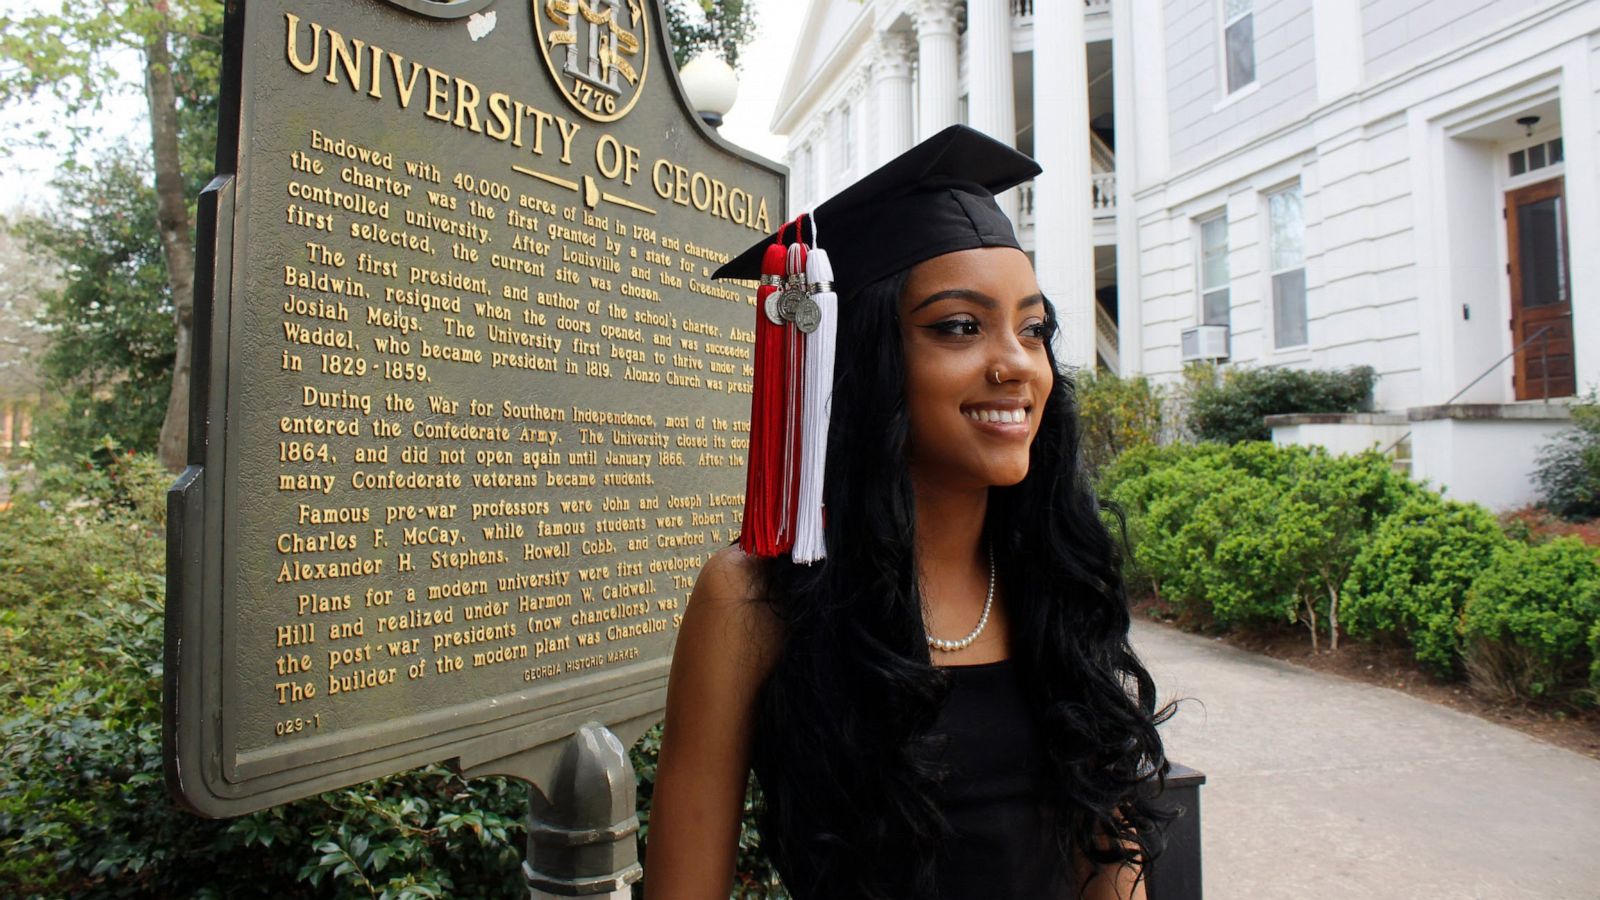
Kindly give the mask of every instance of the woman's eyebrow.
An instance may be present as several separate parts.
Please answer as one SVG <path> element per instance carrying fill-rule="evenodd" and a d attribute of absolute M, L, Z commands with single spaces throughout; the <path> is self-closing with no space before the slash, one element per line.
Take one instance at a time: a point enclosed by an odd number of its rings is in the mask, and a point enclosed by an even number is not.
<path fill-rule="evenodd" d="M 973 302 L 988 309 L 998 308 L 999 304 L 996 300 L 983 292 L 969 289 L 951 289 L 937 292 L 925 298 L 910 311 L 914 313 L 938 301 L 949 299 L 961 299 Z M 1020 300 L 1017 307 L 1025 309 L 1044 304 L 1045 299 L 1042 293 L 1035 293 Z"/>
<path fill-rule="evenodd" d="M 914 313 L 938 301 L 948 299 L 962 299 L 974 302 L 989 309 L 994 309 L 999 305 L 993 298 L 979 291 L 967 289 L 950 289 L 937 292 L 927 297 L 917 304 L 910 312 Z"/>

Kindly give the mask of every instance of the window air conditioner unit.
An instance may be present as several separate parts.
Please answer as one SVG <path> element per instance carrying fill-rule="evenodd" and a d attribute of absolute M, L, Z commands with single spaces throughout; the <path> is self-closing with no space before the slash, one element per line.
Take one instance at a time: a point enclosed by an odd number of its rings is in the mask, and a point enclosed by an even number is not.
<path fill-rule="evenodd" d="M 1183 362 L 1227 359 L 1229 355 L 1229 328 L 1225 325 L 1202 325 L 1184 329 L 1181 333 L 1181 354 Z"/>

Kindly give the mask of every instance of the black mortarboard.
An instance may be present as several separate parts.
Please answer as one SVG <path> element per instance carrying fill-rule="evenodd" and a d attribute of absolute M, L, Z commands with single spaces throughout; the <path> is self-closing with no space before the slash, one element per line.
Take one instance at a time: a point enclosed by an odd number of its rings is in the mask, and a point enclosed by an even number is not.
<path fill-rule="evenodd" d="M 821 239 L 814 243 L 828 250 L 839 297 L 844 301 L 871 282 L 935 256 L 966 249 L 993 246 L 1020 248 L 1011 224 L 994 201 L 994 195 L 1037 176 L 1042 168 L 1031 158 L 969 127 L 957 124 L 939 132 L 820 204 L 812 214 Z M 778 238 L 776 234 L 766 237 L 717 270 L 717 278 L 758 279 L 767 248 Z M 802 240 L 812 243 L 809 228 Z"/>

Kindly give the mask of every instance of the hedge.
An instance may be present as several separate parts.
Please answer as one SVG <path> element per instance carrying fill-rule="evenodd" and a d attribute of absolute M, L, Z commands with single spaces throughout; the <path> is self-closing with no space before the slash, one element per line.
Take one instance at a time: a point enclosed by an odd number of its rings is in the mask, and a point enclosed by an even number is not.
<path fill-rule="evenodd" d="M 1144 448 L 1124 455 L 1101 474 L 1100 492 L 1124 513 L 1132 546 L 1130 584 L 1221 628 L 1246 628 L 1280 621 L 1304 624 L 1316 649 L 1323 633 L 1335 649 L 1342 634 L 1407 642 L 1418 661 L 1445 677 L 1468 676 L 1476 688 L 1501 697 L 1593 704 L 1600 696 L 1600 550 L 1568 536 L 1543 541 L 1524 527 L 1510 537 L 1483 507 L 1450 501 L 1395 472 L 1386 458 L 1374 453 L 1337 457 L 1315 449 L 1246 442 Z"/>
<path fill-rule="evenodd" d="M 1279 368 L 1230 368 L 1206 378 L 1190 372 L 1191 395 L 1187 403 L 1188 427 L 1197 440 L 1230 443 L 1270 440 L 1271 435 L 1263 420 L 1266 415 L 1293 413 L 1350 413 L 1370 409 L 1377 373 L 1369 366 L 1342 370 L 1322 370 Z"/>
<path fill-rule="evenodd" d="M 1518 698 L 1543 698 L 1587 678 L 1591 689 L 1600 690 L 1600 649 L 1595 638 L 1600 628 L 1600 551 L 1574 538 L 1558 538 L 1541 545 L 1509 543 L 1498 551 L 1491 566 L 1472 582 L 1462 613 L 1465 662 L 1475 685 L 1493 694 Z"/>
<path fill-rule="evenodd" d="M 1431 493 L 1419 493 L 1376 528 L 1357 555 L 1347 587 L 1346 622 L 1353 636 L 1385 636 L 1408 640 L 1418 661 L 1444 676 L 1457 675 L 1461 658 L 1460 615 L 1469 588 L 1508 542 L 1492 515 L 1477 505 L 1448 501 Z"/>

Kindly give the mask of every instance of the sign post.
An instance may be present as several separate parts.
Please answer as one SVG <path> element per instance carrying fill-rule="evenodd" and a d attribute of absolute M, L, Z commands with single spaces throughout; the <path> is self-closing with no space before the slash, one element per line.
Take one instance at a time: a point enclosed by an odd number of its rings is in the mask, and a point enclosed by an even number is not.
<path fill-rule="evenodd" d="M 636 877 L 632 773 L 623 748 L 660 717 L 673 641 L 696 571 L 739 531 L 753 358 L 754 286 L 716 283 L 709 273 L 784 218 L 784 170 L 729 146 L 699 121 L 678 84 L 656 0 L 249 0 L 229 5 L 217 176 L 201 197 L 190 465 L 170 494 L 165 740 L 168 787 L 183 805 L 204 816 L 233 816 L 427 763 L 452 759 L 468 775 L 509 774 L 535 785 L 526 876 L 532 889 L 559 896 L 614 892 Z"/>

